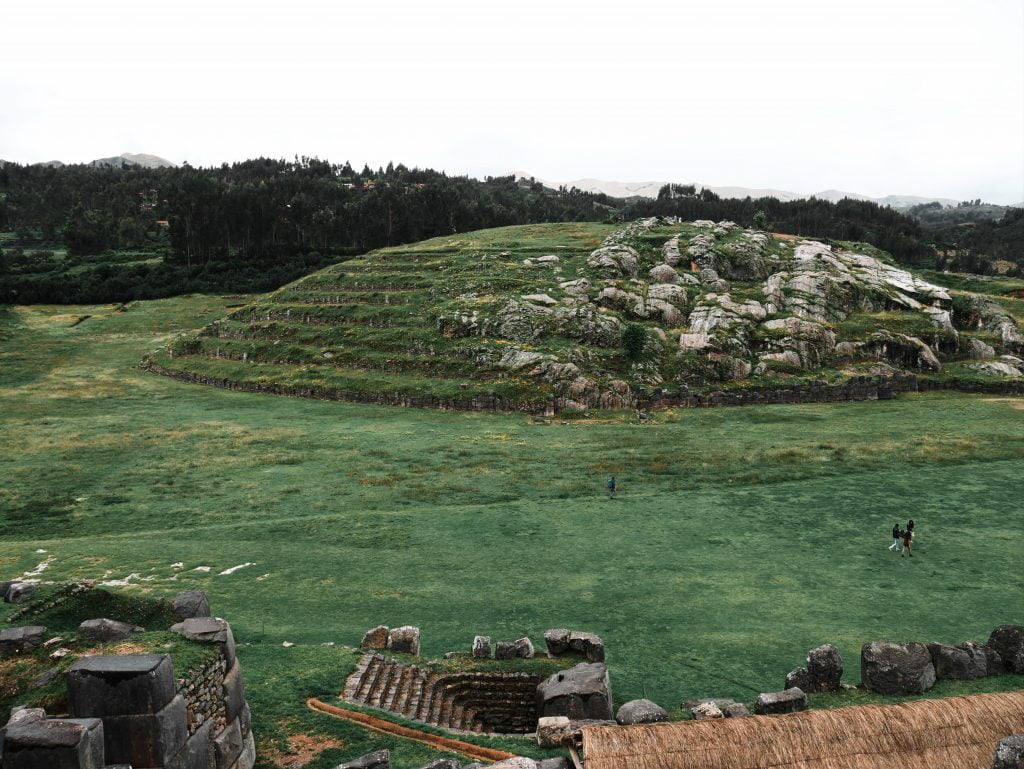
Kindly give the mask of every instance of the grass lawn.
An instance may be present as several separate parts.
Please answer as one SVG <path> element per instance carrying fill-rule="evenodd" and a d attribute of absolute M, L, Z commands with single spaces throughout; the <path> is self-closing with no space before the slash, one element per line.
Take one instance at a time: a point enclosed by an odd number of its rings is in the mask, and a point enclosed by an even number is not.
<path fill-rule="evenodd" d="M 199 586 L 235 628 L 267 766 L 287 745 L 285 736 L 306 731 L 339 742 L 308 767 L 325 769 L 377 742 L 378 737 L 304 709 L 301 699 L 338 691 L 354 657 L 323 642 L 353 645 L 375 623 L 421 626 L 426 655 L 467 648 L 477 632 L 507 641 L 560 626 L 596 631 L 605 639 L 617 703 L 645 695 L 670 708 L 688 696 L 716 695 L 752 701 L 759 691 L 778 689 L 812 646 L 834 642 L 847 660 L 846 681 L 857 682 L 859 645 L 866 640 L 983 641 L 998 624 L 1024 622 L 1020 480 L 1024 471 L 1024 400 L 945 394 L 906 396 L 886 402 L 656 412 L 655 424 L 641 425 L 618 413 L 556 425 L 533 425 L 527 417 L 406 410 L 250 395 L 182 384 L 134 368 L 144 353 L 225 313 L 241 300 L 198 296 L 131 304 L 121 313 L 112 306 L 0 308 L 0 578 L 11 578 L 48 560 L 43 578 L 128 579 L 134 590 L 164 594 Z M 886 550 L 893 522 L 917 520 L 915 557 L 902 559 Z M 396 740 L 399 769 L 425 764 L 431 752 Z M 980 683 L 987 688 L 1024 687 L 1024 677 L 1009 676 Z M 618 500 L 606 500 L 603 481 L 614 471 L 621 487 Z M 976 690 L 980 684 L 945 685 L 936 693 Z"/>

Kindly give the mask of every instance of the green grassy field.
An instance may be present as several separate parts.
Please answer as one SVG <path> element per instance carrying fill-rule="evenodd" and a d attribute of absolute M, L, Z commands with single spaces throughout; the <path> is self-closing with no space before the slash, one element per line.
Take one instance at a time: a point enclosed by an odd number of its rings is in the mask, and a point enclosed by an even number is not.
<path fill-rule="evenodd" d="M 905 396 L 890 402 L 657 412 L 654 424 L 638 424 L 622 413 L 541 426 L 522 416 L 418 411 L 249 395 L 184 384 L 137 370 L 142 354 L 218 317 L 243 300 L 196 296 L 114 306 L 0 308 L 0 576 L 7 579 L 48 561 L 43 578 L 128 580 L 133 589 L 165 594 L 200 586 L 235 629 L 264 743 L 285 751 L 284 734 L 305 731 L 336 736 L 341 743 L 308 767 L 327 769 L 377 738 L 304 710 L 301 698 L 339 690 L 353 655 L 320 643 L 357 644 L 364 629 L 379 623 L 421 625 L 426 655 L 467 648 L 477 632 L 508 641 L 528 633 L 539 645 L 547 627 L 566 626 L 598 632 L 605 639 L 617 702 L 645 695 L 670 708 L 689 696 L 731 696 L 750 702 L 759 691 L 777 689 L 813 645 L 835 642 L 847 661 L 846 681 L 857 682 L 859 646 L 866 640 L 982 641 L 1000 623 L 1024 623 L 1020 481 L 1024 465 L 1024 400 L 944 394 Z M 919 525 L 913 560 L 886 551 L 892 524 L 910 517 Z M 1008 676 L 979 683 L 936 687 L 935 694 L 1024 686 L 1024 676 Z M 399 769 L 425 763 L 424 749 L 397 743 Z M 620 499 L 606 500 L 603 481 L 614 471 L 620 483 Z M 818 703 L 827 706 L 864 697 L 850 695 Z"/>

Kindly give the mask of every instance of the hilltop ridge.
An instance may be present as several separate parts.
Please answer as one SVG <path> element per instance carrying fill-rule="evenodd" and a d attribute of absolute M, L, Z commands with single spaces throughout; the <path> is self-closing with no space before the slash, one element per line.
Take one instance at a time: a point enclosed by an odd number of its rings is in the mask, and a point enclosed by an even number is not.
<path fill-rule="evenodd" d="M 948 290 L 895 266 L 887 254 L 865 244 L 829 243 L 745 229 L 730 222 L 649 219 L 620 226 L 597 224 L 534 225 L 487 230 L 378 251 L 329 267 L 259 299 L 151 356 L 146 364 L 165 373 L 178 372 L 199 381 L 213 379 L 331 395 L 345 399 L 402 402 L 401 397 L 467 401 L 486 397 L 512 408 L 534 408 L 554 397 L 559 409 L 618 408 L 635 405 L 637 391 L 652 387 L 697 388 L 760 385 L 813 379 L 836 382 L 864 374 L 886 376 L 903 372 L 994 381 L 1024 376 L 1024 337 L 1018 327 L 1020 300 Z"/>

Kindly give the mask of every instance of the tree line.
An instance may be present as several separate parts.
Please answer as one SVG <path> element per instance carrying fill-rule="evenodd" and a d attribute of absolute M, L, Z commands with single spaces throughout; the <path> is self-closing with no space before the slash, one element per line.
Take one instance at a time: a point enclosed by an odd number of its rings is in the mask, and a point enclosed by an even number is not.
<path fill-rule="evenodd" d="M 826 238 L 869 241 L 906 262 L 926 261 L 933 256 L 916 220 L 873 203 L 858 201 L 727 199 L 689 186 L 669 185 L 656 200 L 617 199 L 572 188 L 548 189 L 536 181 L 507 176 L 478 179 L 392 164 L 375 170 L 306 157 L 289 160 L 261 158 L 209 168 L 108 168 L 74 165 L 55 168 L 7 163 L 0 167 L 0 231 L 10 232 L 0 244 L 0 302 L 105 302 L 160 297 L 192 292 L 244 293 L 270 290 L 322 266 L 376 248 L 449 234 L 506 225 L 571 221 L 617 221 L 653 215 L 732 220 L 744 226 L 769 225 L 775 230 Z M 66 259 L 52 253 L 66 249 Z"/>

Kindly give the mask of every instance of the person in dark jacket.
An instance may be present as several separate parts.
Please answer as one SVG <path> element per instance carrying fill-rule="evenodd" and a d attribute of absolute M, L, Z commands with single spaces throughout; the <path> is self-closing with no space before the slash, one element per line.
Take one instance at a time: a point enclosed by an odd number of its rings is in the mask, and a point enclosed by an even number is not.
<path fill-rule="evenodd" d="M 902 537 L 902 532 L 898 523 L 894 525 L 892 532 L 893 542 L 888 549 L 893 552 L 899 551 Z"/>
<path fill-rule="evenodd" d="M 908 529 L 903 534 L 903 546 L 901 552 L 901 557 L 903 557 L 904 553 L 911 557 L 912 557 L 911 547 L 914 535 L 912 529 Z"/>
<path fill-rule="evenodd" d="M 611 476 L 608 480 L 606 485 L 608 490 L 609 498 L 613 500 L 616 496 L 616 481 L 614 476 Z"/>

